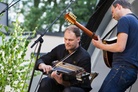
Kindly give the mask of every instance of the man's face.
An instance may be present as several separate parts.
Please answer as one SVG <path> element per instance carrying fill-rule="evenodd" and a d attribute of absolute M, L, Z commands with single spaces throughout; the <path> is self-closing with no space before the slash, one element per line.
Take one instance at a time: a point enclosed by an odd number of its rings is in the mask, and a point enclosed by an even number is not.
<path fill-rule="evenodd" d="M 67 30 L 66 31 L 64 34 L 64 41 L 66 49 L 71 51 L 76 49 L 79 45 L 80 39 L 80 37 L 76 37 L 75 33 L 71 31 Z"/>

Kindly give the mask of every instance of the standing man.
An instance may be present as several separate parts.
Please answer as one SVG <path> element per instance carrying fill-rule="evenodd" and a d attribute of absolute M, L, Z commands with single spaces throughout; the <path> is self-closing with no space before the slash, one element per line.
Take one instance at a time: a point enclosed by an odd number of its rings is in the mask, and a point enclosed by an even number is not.
<path fill-rule="evenodd" d="M 105 79 L 99 91 L 100 92 L 125 92 L 128 88 L 134 84 L 137 78 L 138 64 L 138 19 L 132 12 L 130 3 L 126 0 L 115 0 L 112 5 L 111 11 L 112 13 L 112 17 L 116 20 L 118 21 L 117 30 L 117 42 L 112 44 L 103 44 L 100 38 L 98 36 L 98 40 L 92 40 L 93 45 L 100 49 L 111 52 L 113 52 L 113 58 L 112 67 L 109 73 Z"/>
<path fill-rule="evenodd" d="M 51 50 L 52 51 L 43 56 L 38 59 L 36 67 L 39 70 L 43 70 L 43 72 L 47 73 L 52 70 L 52 62 L 56 60 L 60 61 L 61 60 L 65 57 L 71 54 L 73 54 L 72 55 L 63 61 L 80 67 L 84 68 L 86 72 L 90 73 L 91 71 L 91 67 L 90 56 L 87 51 L 80 46 L 80 37 L 81 37 L 79 28 L 73 25 L 71 25 L 65 29 L 64 36 L 64 44 L 59 45 L 55 47 L 55 48 Z M 59 74 L 55 71 L 51 73 L 51 77 L 47 77 L 43 78 L 40 84 L 40 86 L 38 90 L 38 92 L 89 92 L 91 90 L 91 86 L 90 81 L 88 77 L 85 78 L 83 82 L 79 82 L 75 79 L 70 77 L 71 76 L 65 76 L 69 78 L 68 80 L 64 80 L 63 77 L 64 74 L 61 73 Z M 75 54 L 74 52 L 75 50 Z"/>

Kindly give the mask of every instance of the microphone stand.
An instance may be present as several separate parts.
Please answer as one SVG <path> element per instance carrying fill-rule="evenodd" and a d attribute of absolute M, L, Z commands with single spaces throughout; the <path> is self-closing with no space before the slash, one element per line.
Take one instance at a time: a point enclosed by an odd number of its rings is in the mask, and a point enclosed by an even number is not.
<path fill-rule="evenodd" d="M 72 0 L 69 2 L 71 3 L 67 5 L 67 6 L 56 19 L 52 22 L 50 26 L 46 28 L 44 33 L 40 35 L 40 37 L 32 44 L 31 48 L 33 48 L 33 47 L 36 43 L 40 42 L 40 44 L 38 48 L 37 55 L 35 63 L 31 77 L 30 84 L 29 82 L 29 87 L 27 92 L 30 92 L 30 90 L 32 83 L 33 78 L 35 70 L 37 59 L 38 61 L 38 55 L 39 57 L 41 47 L 42 45 L 43 39 L 42 38 L 46 32 L 47 32 L 50 27 L 52 27 L 52 26 L 63 14 L 71 5 L 71 4 L 76 1 Z"/>
<path fill-rule="evenodd" d="M 19 0 L 17 1 L 8 7 L 7 7 L 3 10 L 0 12 L 0 15 L 10 8 L 18 2 L 21 0 Z"/>
<path fill-rule="evenodd" d="M 68 4 L 68 5 L 61 13 L 51 24 L 50 26 L 46 28 L 44 33 L 32 44 L 31 49 L 38 41 L 39 43 L 39 39 L 41 39 L 48 30 L 51 26 L 52 28 L 52 26 L 63 14 L 71 5 L 71 4 L 76 1 L 72 0 L 70 2 L 72 3 Z"/>

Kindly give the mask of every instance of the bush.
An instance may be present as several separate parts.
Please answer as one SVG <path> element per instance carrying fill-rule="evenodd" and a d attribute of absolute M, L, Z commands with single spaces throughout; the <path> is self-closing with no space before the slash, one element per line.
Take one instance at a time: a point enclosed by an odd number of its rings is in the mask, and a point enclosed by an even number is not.
<path fill-rule="evenodd" d="M 28 72 L 28 68 L 30 63 L 30 60 L 26 60 L 25 57 L 26 55 L 27 47 L 30 41 L 27 38 L 27 36 L 24 37 L 23 34 L 24 30 L 20 27 L 20 25 L 18 21 L 17 20 L 15 24 L 14 22 L 14 28 L 11 30 L 13 30 L 7 38 L 6 35 L 1 32 L 0 35 L 2 39 L 2 44 L 0 46 L 0 92 L 4 92 L 8 86 L 8 89 L 10 90 L 6 91 L 7 92 L 27 92 L 28 83 L 27 85 L 26 81 L 26 76 Z M 4 28 L 8 31 L 9 29 L 6 25 Z M 3 27 L 1 24 L 0 29 Z"/>

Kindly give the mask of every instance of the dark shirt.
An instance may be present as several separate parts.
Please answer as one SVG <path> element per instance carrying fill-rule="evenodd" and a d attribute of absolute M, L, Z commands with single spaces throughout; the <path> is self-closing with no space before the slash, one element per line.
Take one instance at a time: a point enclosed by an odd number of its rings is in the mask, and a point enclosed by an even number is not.
<path fill-rule="evenodd" d="M 134 65 L 138 67 L 138 18 L 132 14 L 126 14 L 128 15 L 124 16 L 121 18 L 120 19 L 118 22 L 117 31 L 117 33 L 126 33 L 128 36 L 128 38 L 125 50 L 122 52 L 120 52 L 114 53 L 113 60 L 115 61 L 113 61 L 114 63 L 112 64 L 122 64 L 124 65 L 129 63 L 130 64 Z"/>
<path fill-rule="evenodd" d="M 84 68 L 86 72 L 90 73 L 91 71 L 91 64 L 90 60 L 91 62 L 90 56 L 87 51 L 80 46 L 75 50 L 77 51 L 68 58 L 63 61 L 64 62 L 66 62 L 80 67 Z M 45 55 L 39 58 L 36 65 L 36 69 L 38 69 L 38 65 L 41 63 L 44 63 L 48 65 L 52 65 L 52 62 L 57 60 L 60 61 L 70 53 L 65 49 L 65 45 L 64 44 L 60 44 L 62 45 L 59 45 L 53 49 L 51 50 L 53 51 L 49 52 Z M 85 79 L 83 83 L 75 85 L 75 86 L 80 87 L 82 88 L 91 90 L 91 86 L 90 82 L 88 78 Z"/>

